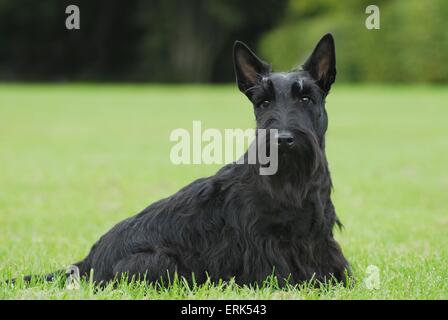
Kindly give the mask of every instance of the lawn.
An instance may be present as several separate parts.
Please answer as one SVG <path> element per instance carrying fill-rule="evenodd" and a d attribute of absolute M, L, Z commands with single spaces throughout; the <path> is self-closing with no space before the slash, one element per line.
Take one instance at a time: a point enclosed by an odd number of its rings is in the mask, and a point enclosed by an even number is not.
<path fill-rule="evenodd" d="M 251 128 L 254 123 L 250 104 L 233 86 L 68 85 L 33 85 L 1 84 L 0 89 L 0 279 L 32 273 L 37 274 L 53 271 L 83 258 L 96 240 L 117 222 L 138 212 L 152 202 L 173 193 L 193 179 L 215 173 L 217 165 L 172 165 L 169 160 L 170 147 L 169 134 L 175 128 L 191 129 L 193 120 L 202 120 L 203 128 Z M 240 298 L 297 299 L 448 299 L 448 87 L 334 86 L 327 101 L 330 123 L 327 139 L 327 153 L 334 182 L 333 198 L 339 215 L 345 226 L 342 232 L 336 230 L 336 236 L 353 267 L 356 282 L 352 288 L 328 287 L 317 290 L 306 286 L 278 290 L 273 282 L 261 288 L 213 285 L 189 288 L 178 281 L 161 291 L 150 286 L 121 284 L 115 291 L 110 287 L 98 292 L 85 282 L 79 290 L 67 290 L 53 283 L 41 284 L 28 288 L 20 284 L 11 289 L 0 283 L 0 299 L 180 299 L 236 299 Z M 369 264 L 379 267 L 381 280 L 379 289 L 369 290 L 363 282 Z"/>

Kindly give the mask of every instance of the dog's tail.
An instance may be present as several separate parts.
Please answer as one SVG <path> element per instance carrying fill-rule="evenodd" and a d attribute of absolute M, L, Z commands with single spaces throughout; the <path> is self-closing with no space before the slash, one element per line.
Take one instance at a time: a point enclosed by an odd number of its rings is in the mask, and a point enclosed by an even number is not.
<path fill-rule="evenodd" d="M 66 281 L 68 277 L 73 276 L 79 277 L 79 275 L 85 273 L 85 265 L 84 261 L 82 261 L 69 266 L 67 269 L 62 269 L 43 275 L 27 275 L 22 278 L 23 283 L 28 285 L 32 283 L 39 282 L 52 282 L 59 279 L 60 280 Z M 18 278 L 13 278 L 4 282 L 10 285 L 14 285 L 18 282 Z"/>
<path fill-rule="evenodd" d="M 60 278 L 64 276 L 68 276 L 68 274 L 65 270 L 61 269 L 51 273 L 43 275 L 27 275 L 23 277 L 23 281 L 28 284 L 34 281 L 38 281 L 51 282 L 58 278 Z M 12 281 L 16 282 L 18 280 L 14 279 Z"/>
<path fill-rule="evenodd" d="M 66 279 L 68 276 L 67 271 L 62 269 L 60 270 L 43 275 L 26 275 L 20 278 L 14 278 L 5 280 L 4 282 L 6 285 L 13 286 L 21 282 L 25 284 L 25 285 L 29 285 L 33 283 L 42 282 L 51 282 L 55 280 L 56 279 Z"/>

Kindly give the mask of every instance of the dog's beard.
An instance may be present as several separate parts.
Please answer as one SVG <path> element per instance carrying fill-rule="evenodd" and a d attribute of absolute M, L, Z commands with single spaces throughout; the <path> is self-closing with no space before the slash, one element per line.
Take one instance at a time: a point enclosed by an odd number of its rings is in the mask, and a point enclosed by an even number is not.
<path fill-rule="evenodd" d="M 272 187 L 274 188 L 273 192 L 278 194 L 283 192 L 285 196 L 295 196 L 300 202 L 305 198 L 313 184 L 313 181 L 322 169 L 324 165 L 325 160 L 317 138 L 313 133 L 304 131 L 297 131 L 295 134 L 295 144 L 291 149 L 285 150 L 278 149 L 278 168 L 276 173 L 268 177 Z M 270 143 L 266 142 L 266 152 L 270 158 L 274 158 L 269 147 Z"/>
<path fill-rule="evenodd" d="M 293 153 L 290 157 L 286 157 L 287 161 L 294 163 L 296 166 L 296 171 L 300 177 L 307 178 L 312 178 L 319 170 L 323 164 L 323 153 L 320 147 L 317 137 L 313 133 L 301 131 L 296 134 L 297 138 L 295 147 L 293 149 Z"/>

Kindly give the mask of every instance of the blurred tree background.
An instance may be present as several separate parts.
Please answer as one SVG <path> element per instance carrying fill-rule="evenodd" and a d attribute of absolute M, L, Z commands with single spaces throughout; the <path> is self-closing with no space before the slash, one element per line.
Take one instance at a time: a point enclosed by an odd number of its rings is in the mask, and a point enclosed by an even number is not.
<path fill-rule="evenodd" d="M 277 69 L 285 70 L 302 62 L 322 35 L 330 31 L 335 35 L 337 46 L 338 78 L 343 81 L 396 82 L 426 82 L 437 83 L 448 82 L 448 27 L 445 21 L 448 16 L 448 0 L 377 0 L 373 3 L 365 0 L 336 1 L 332 0 L 160 0 L 38 0 L 0 0 L 0 79 L 18 81 L 140 81 L 163 82 L 233 82 L 231 51 L 234 40 L 238 39 L 246 42 Z M 67 30 L 65 26 L 65 7 L 70 4 L 78 5 L 81 12 L 81 30 Z M 367 15 L 364 10 L 370 3 L 379 6 L 381 14 L 381 30 L 367 30 L 364 25 Z"/>
<path fill-rule="evenodd" d="M 281 24 L 263 36 L 261 43 L 262 54 L 278 68 L 283 69 L 303 60 L 310 49 L 321 35 L 329 31 L 333 33 L 336 40 L 338 80 L 343 81 L 396 82 L 426 82 L 439 83 L 448 81 L 448 22 L 448 0 L 377 0 L 373 2 L 368 0 L 351 0 L 341 1 L 323 0 L 305 1 L 293 0 L 289 2 L 287 13 Z M 381 30 L 368 30 L 365 26 L 366 13 L 365 8 L 372 3 L 380 7 Z M 300 55 L 302 59 L 296 59 Z"/>

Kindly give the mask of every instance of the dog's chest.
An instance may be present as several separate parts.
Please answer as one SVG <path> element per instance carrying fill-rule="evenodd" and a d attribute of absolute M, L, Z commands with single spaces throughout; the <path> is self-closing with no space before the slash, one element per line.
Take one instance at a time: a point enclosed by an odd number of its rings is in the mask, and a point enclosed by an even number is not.
<path fill-rule="evenodd" d="M 255 225 L 256 231 L 257 234 L 263 237 L 287 241 L 294 239 L 306 238 L 310 233 L 314 223 L 316 214 L 313 205 L 310 203 L 305 203 L 302 207 L 275 205 L 265 206 L 259 209 L 258 219 Z"/>

